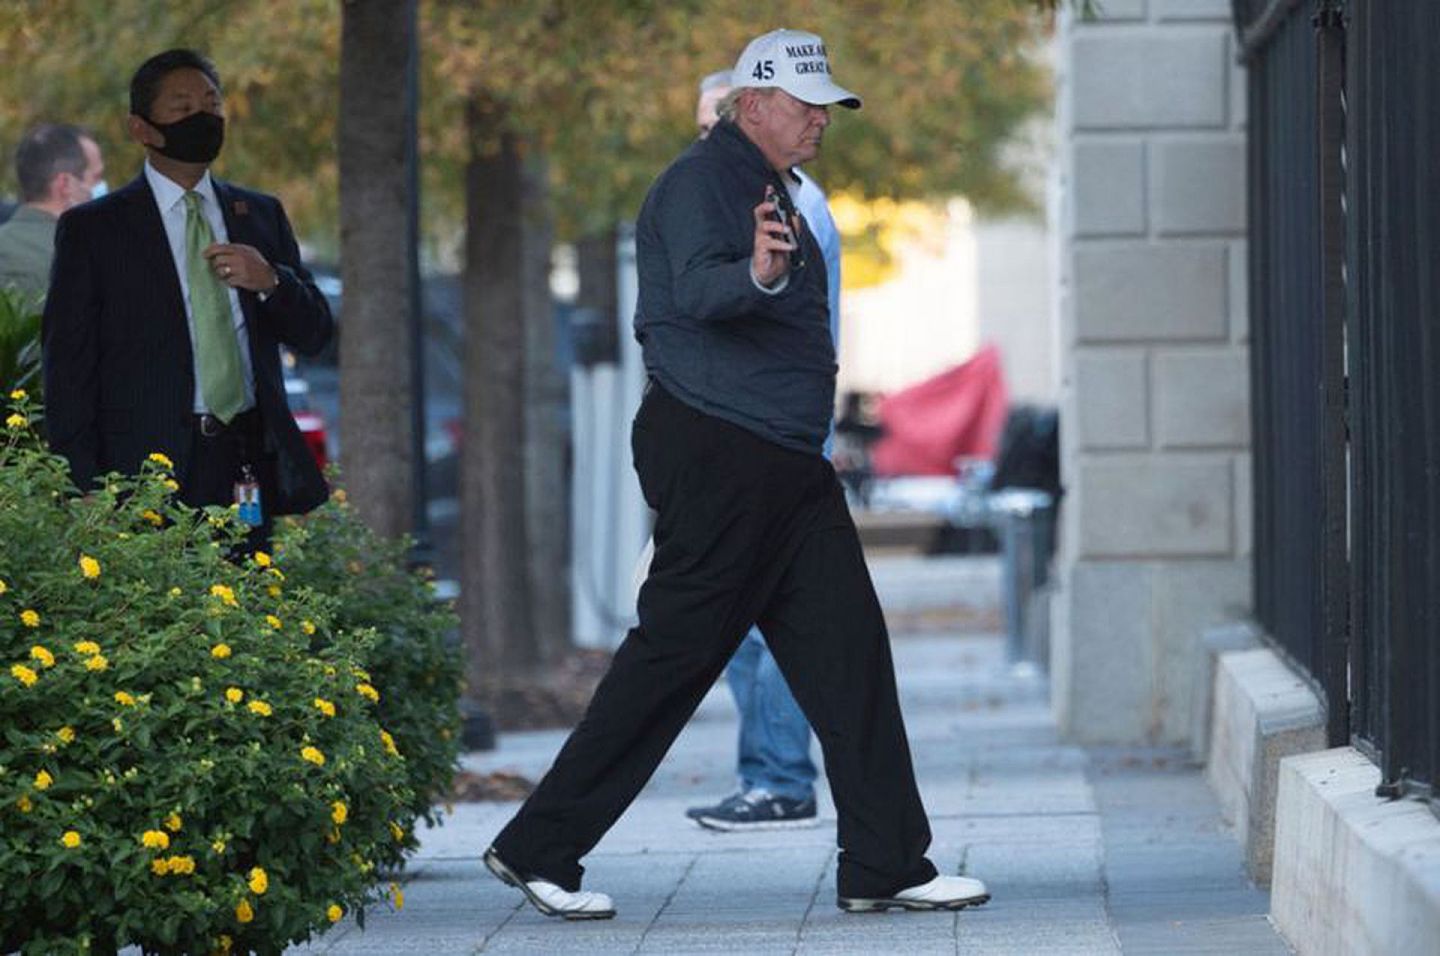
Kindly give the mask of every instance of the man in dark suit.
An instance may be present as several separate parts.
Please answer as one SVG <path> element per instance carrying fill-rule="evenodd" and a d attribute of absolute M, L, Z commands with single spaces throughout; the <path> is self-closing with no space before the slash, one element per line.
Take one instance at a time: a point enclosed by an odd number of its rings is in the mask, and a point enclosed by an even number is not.
<path fill-rule="evenodd" d="M 223 145 L 224 121 L 221 82 L 211 61 L 189 50 L 171 50 L 148 59 L 131 79 L 128 131 L 148 154 L 142 173 L 124 188 L 67 212 L 58 224 L 53 272 L 42 325 L 48 441 L 70 464 L 75 482 L 83 492 L 108 471 L 135 472 L 150 453 L 159 452 L 173 460 L 182 500 L 194 506 L 233 504 L 240 486 L 259 485 L 263 519 L 251 541 L 264 541 L 272 515 L 303 512 L 325 501 L 328 488 L 287 407 L 278 345 L 311 355 L 326 345 L 334 325 L 327 305 L 303 265 L 287 218 L 278 199 L 212 178 L 208 169 Z"/>

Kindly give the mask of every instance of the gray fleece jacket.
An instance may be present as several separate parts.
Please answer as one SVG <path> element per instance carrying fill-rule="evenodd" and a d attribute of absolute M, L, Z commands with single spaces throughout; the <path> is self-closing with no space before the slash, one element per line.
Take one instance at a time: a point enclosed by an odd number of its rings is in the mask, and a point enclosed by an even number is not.
<path fill-rule="evenodd" d="M 673 395 L 701 412 L 731 422 L 781 446 L 806 453 L 821 454 L 832 416 L 837 365 L 827 302 L 827 280 L 822 251 L 807 226 L 800 231 L 801 250 L 781 291 L 771 294 L 757 287 L 749 273 L 754 234 L 753 208 L 763 200 L 767 183 L 781 193 L 787 187 L 759 150 L 732 122 L 720 121 L 706 139 L 696 141 L 655 180 L 642 207 L 636 227 L 639 294 L 634 326 L 648 374 Z"/>

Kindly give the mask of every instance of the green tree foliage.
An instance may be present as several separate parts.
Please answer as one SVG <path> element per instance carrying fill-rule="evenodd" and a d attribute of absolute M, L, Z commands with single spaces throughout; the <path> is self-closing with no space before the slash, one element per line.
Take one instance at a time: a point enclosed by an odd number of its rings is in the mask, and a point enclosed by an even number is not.
<path fill-rule="evenodd" d="M 147 56 L 178 45 L 200 50 L 215 60 L 224 83 L 228 121 L 226 147 L 215 167 L 216 175 L 280 194 L 299 232 L 327 252 L 335 247 L 337 228 L 337 168 L 334 143 L 338 107 L 339 7 L 333 0 L 166 0 L 15 0 L 0 5 L 0 88 L 0 149 L 4 154 L 0 192 L 14 192 L 12 149 L 26 128 L 41 121 L 79 123 L 93 130 L 104 152 L 111 186 L 137 175 L 143 158 L 141 148 L 129 141 L 125 131 L 130 76 Z"/>
<path fill-rule="evenodd" d="M 423 0 L 421 12 L 424 71 L 422 148 L 427 236 L 451 237 L 464 225 L 463 166 L 470 154 L 465 105 L 479 92 L 503 103 L 528 148 L 545 153 L 561 229 L 572 236 L 632 215 L 651 178 L 692 134 L 695 84 L 702 75 L 732 63 L 748 38 L 781 25 L 813 30 L 826 38 L 838 79 L 867 98 L 866 110 L 839 111 L 815 171 L 832 191 L 903 197 L 964 193 L 981 209 L 1011 209 L 1021 201 L 1014 177 L 998 161 L 998 150 L 1025 117 L 1043 108 L 1048 95 L 1046 71 L 1032 55 L 1043 38 L 1048 0 L 796 0 L 779 14 L 733 0 L 592 0 Z M 169 0 L 15 0 L 1 5 L 0 144 L 14 143 L 26 127 L 41 120 L 81 122 L 97 131 L 114 182 L 136 171 L 141 155 L 124 134 L 128 78 L 145 56 L 171 46 L 188 45 L 212 55 L 224 76 L 231 126 L 216 173 L 281 194 L 300 232 L 327 252 L 335 247 L 337 228 L 336 128 L 341 5 L 332 0 Z M 14 186 L 8 162 L 1 182 Z"/>
<path fill-rule="evenodd" d="M 864 95 L 868 106 L 858 113 L 836 108 L 824 152 L 813 168 L 828 188 L 866 196 L 923 197 L 963 193 L 980 209 L 1002 211 L 1025 205 L 1015 175 L 999 162 L 999 151 L 1026 118 L 1044 108 L 1049 96 L 1048 74 L 1035 56 L 1046 28 L 1032 4 L 1015 0 L 967 0 L 963 2 L 804 0 L 786 6 L 783 17 L 738 2 L 590 3 L 435 0 L 423 7 L 426 60 L 424 153 L 427 157 L 427 213 L 459 222 L 458 166 L 466 157 L 465 102 L 479 93 L 506 103 L 516 132 L 549 162 L 554 204 L 562 231 L 582 234 L 633 214 L 651 179 L 694 133 L 693 112 L 698 78 L 732 64 L 749 38 L 782 25 L 813 30 L 825 38 L 838 81 Z"/>

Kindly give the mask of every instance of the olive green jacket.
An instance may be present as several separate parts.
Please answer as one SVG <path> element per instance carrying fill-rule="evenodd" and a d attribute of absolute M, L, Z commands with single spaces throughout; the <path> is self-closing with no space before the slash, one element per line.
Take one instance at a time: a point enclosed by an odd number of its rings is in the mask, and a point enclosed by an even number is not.
<path fill-rule="evenodd" d="M 0 289 L 13 285 L 27 294 L 43 297 L 48 289 L 57 219 L 48 213 L 29 206 L 21 206 L 9 221 L 0 226 Z"/>

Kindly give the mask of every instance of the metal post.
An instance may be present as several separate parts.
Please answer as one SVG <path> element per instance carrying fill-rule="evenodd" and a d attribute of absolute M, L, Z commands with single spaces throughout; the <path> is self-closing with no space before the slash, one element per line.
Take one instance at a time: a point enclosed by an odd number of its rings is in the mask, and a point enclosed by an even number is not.
<path fill-rule="evenodd" d="M 1316 32 L 1318 170 L 1322 283 L 1322 495 L 1322 672 L 1319 676 L 1327 699 L 1327 739 L 1332 747 L 1350 742 L 1349 648 L 1348 445 L 1345 358 L 1345 264 L 1344 157 L 1345 140 L 1344 91 L 1344 16 L 1339 0 L 1317 0 L 1313 20 Z"/>

